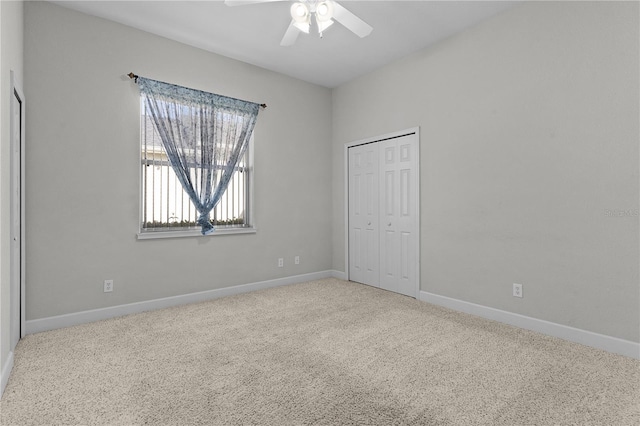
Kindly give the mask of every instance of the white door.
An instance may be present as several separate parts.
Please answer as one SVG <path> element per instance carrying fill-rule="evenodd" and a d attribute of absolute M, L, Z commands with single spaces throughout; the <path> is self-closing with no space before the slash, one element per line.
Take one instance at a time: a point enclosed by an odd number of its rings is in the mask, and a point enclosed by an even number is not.
<path fill-rule="evenodd" d="M 11 156 L 10 163 L 11 177 L 10 216 L 11 220 L 10 241 L 10 305 L 11 327 L 10 350 L 13 350 L 24 333 L 23 325 L 24 321 L 24 248 L 23 241 L 24 233 L 23 188 L 24 166 L 23 150 L 24 136 L 24 98 L 21 90 L 11 72 L 11 103 L 10 142 Z"/>
<path fill-rule="evenodd" d="M 380 288 L 411 296 L 417 297 L 417 280 L 416 271 L 419 236 L 418 232 L 418 196 L 417 187 L 418 177 L 417 173 L 418 167 L 417 151 L 418 143 L 417 136 L 413 134 L 380 142 L 380 176 L 381 180 L 380 201 Z"/>
<path fill-rule="evenodd" d="M 347 147 L 348 166 L 348 212 L 347 216 L 348 240 L 347 261 L 350 280 L 371 285 L 413 297 L 418 297 L 419 285 L 419 144 L 418 128 L 383 136 L 373 140 L 356 142 Z"/>
<path fill-rule="evenodd" d="M 349 274 L 351 280 L 375 286 L 379 284 L 378 215 L 379 208 L 378 195 L 379 191 L 378 184 L 378 148 L 376 144 L 366 144 L 349 148 L 349 259 Z"/>

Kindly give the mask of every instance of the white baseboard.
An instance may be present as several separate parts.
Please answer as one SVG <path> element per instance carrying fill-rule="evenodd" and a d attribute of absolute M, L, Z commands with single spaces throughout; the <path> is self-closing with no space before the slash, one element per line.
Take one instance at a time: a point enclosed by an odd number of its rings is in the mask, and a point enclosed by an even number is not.
<path fill-rule="evenodd" d="M 111 318 L 181 305 L 200 302 L 217 298 L 239 294 L 264 289 L 333 277 L 335 271 L 328 270 L 318 272 L 299 275 L 252 283 L 199 292 L 140 302 L 62 315 L 26 321 L 26 334 L 32 334 Z"/>
<path fill-rule="evenodd" d="M 536 332 L 574 342 L 637 359 L 640 359 L 640 343 L 600 334 L 555 323 L 476 304 L 430 293 L 420 290 L 419 300 L 488 319 L 493 320 Z"/>
<path fill-rule="evenodd" d="M 26 334 L 31 334 L 61 328 L 127 315 L 192 303 L 264 289 L 327 278 L 333 278 L 346 280 L 347 276 L 345 272 L 333 270 L 318 272 L 228 287 L 206 291 L 92 310 L 33 320 L 26 321 Z M 430 293 L 420 290 L 419 300 L 526 329 L 630 357 L 640 360 L 640 343 L 625 340 L 530 317 Z M 0 395 L 7 383 L 13 364 L 13 351 L 1 371 Z"/>
<path fill-rule="evenodd" d="M 10 376 L 13 367 L 14 361 L 14 354 L 11 350 L 7 359 L 0 372 L 0 397 L 2 397 Z"/>

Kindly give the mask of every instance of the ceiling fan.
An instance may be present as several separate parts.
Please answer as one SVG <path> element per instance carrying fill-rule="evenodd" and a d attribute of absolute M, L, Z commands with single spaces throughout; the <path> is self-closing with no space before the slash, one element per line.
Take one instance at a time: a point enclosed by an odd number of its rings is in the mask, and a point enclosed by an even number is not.
<path fill-rule="evenodd" d="M 292 20 L 285 33 L 280 44 L 283 46 L 290 46 L 294 44 L 300 32 L 309 33 L 313 23 L 311 18 L 315 15 L 315 23 L 321 39 L 324 31 L 334 23 L 334 19 L 361 38 L 365 37 L 370 34 L 373 29 L 372 27 L 334 0 L 300 0 L 293 3 L 290 9 Z M 291 1 L 289 0 L 225 0 L 226 6 L 236 6 L 281 1 Z"/>

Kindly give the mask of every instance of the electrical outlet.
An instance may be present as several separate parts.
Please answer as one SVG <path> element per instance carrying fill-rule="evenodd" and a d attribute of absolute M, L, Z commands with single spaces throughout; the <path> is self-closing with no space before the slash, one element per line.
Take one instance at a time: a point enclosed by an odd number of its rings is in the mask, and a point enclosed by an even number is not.
<path fill-rule="evenodd" d="M 103 288 L 105 293 L 107 292 L 111 292 L 113 291 L 113 287 L 114 281 L 112 280 L 104 280 L 104 286 Z"/>
<path fill-rule="evenodd" d="M 278 267 L 283 267 L 284 265 L 284 259 L 282 258 L 278 258 Z"/>
<path fill-rule="evenodd" d="M 523 288 L 522 284 L 513 283 L 513 296 L 516 297 L 522 298 L 523 296 Z"/>
<path fill-rule="evenodd" d="M 294 261 L 295 264 L 298 265 L 300 264 L 300 256 L 295 256 Z"/>

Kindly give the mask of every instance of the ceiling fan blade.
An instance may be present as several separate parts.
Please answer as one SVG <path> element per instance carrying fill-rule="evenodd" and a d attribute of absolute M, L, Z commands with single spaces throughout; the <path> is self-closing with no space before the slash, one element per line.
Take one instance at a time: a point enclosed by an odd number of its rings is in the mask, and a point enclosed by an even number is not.
<path fill-rule="evenodd" d="M 333 7 L 334 11 L 333 15 L 334 19 L 353 32 L 361 38 L 365 37 L 370 34 L 373 29 L 371 26 L 358 17 L 335 1 L 333 1 Z"/>
<path fill-rule="evenodd" d="M 224 3 L 228 6 L 240 6 L 254 4 L 283 1 L 288 1 L 286 0 L 225 0 Z"/>
<path fill-rule="evenodd" d="M 282 46 L 290 46 L 294 44 L 300 32 L 300 30 L 294 26 L 295 22 L 296 21 L 292 20 L 283 37 L 280 44 Z"/>

